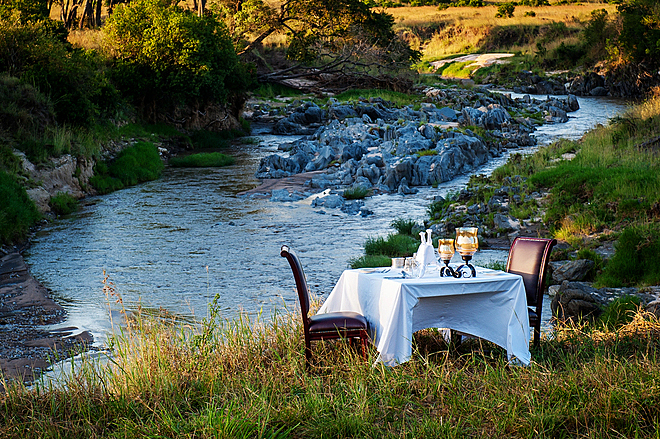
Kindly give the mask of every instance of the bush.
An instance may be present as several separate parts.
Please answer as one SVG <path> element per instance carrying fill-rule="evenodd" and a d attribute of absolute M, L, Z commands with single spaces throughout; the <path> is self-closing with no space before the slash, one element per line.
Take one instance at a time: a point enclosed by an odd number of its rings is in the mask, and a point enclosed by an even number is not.
<path fill-rule="evenodd" d="M 628 227 L 622 232 L 615 247 L 615 254 L 607 264 L 601 275 L 597 279 L 598 284 L 612 287 L 646 285 L 656 285 L 660 284 L 660 243 L 660 224 L 656 223 Z"/>
<path fill-rule="evenodd" d="M 59 29 L 60 23 L 49 20 L 24 24 L 9 20 L 0 20 L 0 71 L 19 78 L 21 82 L 34 85 L 37 89 L 50 98 L 57 119 L 60 123 L 87 127 L 94 123 L 100 116 L 113 116 L 121 106 L 121 99 L 115 88 L 109 82 L 104 71 L 103 62 L 96 53 L 72 48 L 66 41 L 66 31 Z"/>
<path fill-rule="evenodd" d="M 218 152 L 214 153 L 201 153 L 180 157 L 174 157 L 169 160 L 169 164 L 174 167 L 222 167 L 232 165 L 235 163 L 235 158 Z"/>
<path fill-rule="evenodd" d="M 164 166 L 157 149 L 152 143 L 144 142 L 138 142 L 133 146 L 122 150 L 115 160 L 110 163 L 99 162 L 95 167 L 95 175 L 90 179 L 90 183 L 99 193 L 104 194 L 146 181 L 154 180 L 160 177 Z"/>
<path fill-rule="evenodd" d="M 226 103 L 233 94 L 241 94 L 254 84 L 254 74 L 249 68 L 239 62 L 230 37 L 224 24 L 211 13 L 199 17 L 193 13 L 176 6 L 168 6 L 160 0 L 136 0 L 127 5 L 120 5 L 108 19 L 104 31 L 105 50 L 114 57 L 113 79 L 150 121 L 156 119 L 157 113 L 170 111 L 181 106 L 202 107 L 215 102 Z"/>
<path fill-rule="evenodd" d="M 496 16 L 498 18 L 509 18 L 513 17 L 515 9 L 515 5 L 512 3 L 505 3 L 498 6 L 498 10 Z"/>
<path fill-rule="evenodd" d="M 357 268 L 378 267 L 391 266 L 391 258 L 387 256 L 383 255 L 364 255 L 364 256 L 357 258 L 349 260 L 350 267 L 355 269 Z"/>
<path fill-rule="evenodd" d="M 49 200 L 49 204 L 53 212 L 57 215 L 67 215 L 77 211 L 79 207 L 79 203 L 77 199 L 76 199 L 68 193 L 63 192 L 59 192 Z"/>
<path fill-rule="evenodd" d="M 419 248 L 419 240 L 411 236 L 396 234 L 391 234 L 386 238 L 381 237 L 375 238 L 368 238 L 364 246 L 366 255 L 385 255 L 389 257 L 403 257 L 410 256 Z"/>
<path fill-rule="evenodd" d="M 25 239 L 29 230 L 41 217 L 34 203 L 29 197 L 23 187 L 16 181 L 14 177 L 0 170 L 0 243 L 11 243 Z"/>

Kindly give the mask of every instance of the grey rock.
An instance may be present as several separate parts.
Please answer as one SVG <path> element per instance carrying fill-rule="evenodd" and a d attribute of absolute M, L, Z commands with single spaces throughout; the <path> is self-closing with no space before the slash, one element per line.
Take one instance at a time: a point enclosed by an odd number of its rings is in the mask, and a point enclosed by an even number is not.
<path fill-rule="evenodd" d="M 344 205 L 345 199 L 341 196 L 337 194 L 331 194 L 321 197 L 314 198 L 312 202 L 312 207 L 338 208 Z"/>
<path fill-rule="evenodd" d="M 551 309 L 553 316 L 562 321 L 571 320 L 578 320 L 597 317 L 602 311 L 601 304 L 597 301 L 592 292 L 597 290 L 578 282 L 573 282 L 563 281 L 551 303 Z"/>
<path fill-rule="evenodd" d="M 520 230 L 520 222 L 508 215 L 505 215 L 497 212 L 494 216 L 494 225 L 496 229 L 506 231 L 506 232 Z"/>
<path fill-rule="evenodd" d="M 572 94 L 569 94 L 567 100 L 569 107 L 571 111 L 576 111 L 580 108 L 578 100 L 576 96 Z"/>
<path fill-rule="evenodd" d="M 456 122 L 458 119 L 458 115 L 456 111 L 451 108 L 447 107 L 444 107 L 437 110 L 436 111 L 437 115 L 438 113 L 444 121 L 452 122 Z"/>
<path fill-rule="evenodd" d="M 552 271 L 552 279 L 554 283 L 560 284 L 564 281 L 582 281 L 593 268 L 595 264 L 594 261 L 586 259 L 578 259 L 580 260 L 551 262 L 548 264 Z"/>
<path fill-rule="evenodd" d="M 270 200 L 274 202 L 285 202 L 298 201 L 304 198 L 301 194 L 291 193 L 286 189 L 280 189 L 278 190 L 274 190 L 271 192 L 271 196 Z"/>
<path fill-rule="evenodd" d="M 301 124 L 293 122 L 287 118 L 285 118 L 280 120 L 274 125 L 273 130 L 273 134 L 284 135 L 300 134 L 304 132 L 304 130 Z"/>

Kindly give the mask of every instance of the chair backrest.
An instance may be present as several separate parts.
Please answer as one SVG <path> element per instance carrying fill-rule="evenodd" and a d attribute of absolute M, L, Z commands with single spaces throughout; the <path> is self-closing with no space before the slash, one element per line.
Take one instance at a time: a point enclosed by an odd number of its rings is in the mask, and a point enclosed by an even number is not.
<path fill-rule="evenodd" d="M 281 246 L 281 256 L 286 258 L 290 265 L 293 273 L 300 302 L 301 310 L 303 318 L 303 322 L 307 320 L 310 305 L 309 292 L 304 272 L 301 264 L 296 254 L 285 245 Z"/>
<path fill-rule="evenodd" d="M 506 271 L 512 273 L 522 275 L 527 295 L 528 306 L 535 306 L 542 301 L 542 296 L 544 284 L 545 271 L 549 260 L 549 254 L 557 241 L 553 239 L 518 237 L 514 241 L 510 249 L 507 264 Z"/>

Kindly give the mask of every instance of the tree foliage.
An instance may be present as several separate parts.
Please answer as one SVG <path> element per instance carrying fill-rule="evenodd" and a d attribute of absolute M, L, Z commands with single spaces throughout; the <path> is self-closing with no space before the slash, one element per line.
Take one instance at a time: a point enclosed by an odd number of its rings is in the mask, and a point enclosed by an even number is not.
<path fill-rule="evenodd" d="M 35 21 L 47 19 L 49 15 L 49 0 L 0 0 L 0 18 L 7 19 L 15 12 L 19 15 L 21 22 Z"/>
<path fill-rule="evenodd" d="M 34 85 L 39 91 L 51 98 L 58 122 L 80 126 L 89 126 L 101 115 L 113 113 L 119 104 L 119 97 L 105 75 L 102 61 L 97 54 L 73 48 L 66 42 L 66 32 L 59 23 L 49 20 L 45 20 L 21 24 L 18 20 L 0 20 L 0 72 L 19 78 L 22 82 Z"/>
<path fill-rule="evenodd" d="M 212 12 L 200 16 L 161 0 L 135 0 L 128 5 L 119 5 L 104 27 L 106 51 L 114 60 L 113 77 L 116 83 L 133 101 L 147 119 L 153 119 L 158 112 L 168 111 L 180 106 L 202 107 L 213 102 L 225 103 L 235 94 L 240 94 L 252 84 L 253 76 L 248 66 L 240 63 L 227 30 L 223 23 Z"/>
<path fill-rule="evenodd" d="M 320 52 L 329 51 L 337 52 L 344 44 L 351 44 L 358 40 L 379 48 L 389 48 L 397 37 L 392 28 L 394 21 L 392 16 L 383 12 L 377 12 L 364 2 L 359 0 L 285 0 L 276 8 L 261 0 L 216 0 L 214 7 L 220 13 L 230 29 L 239 53 L 245 53 L 259 46 L 265 38 L 276 33 L 283 33 L 287 35 L 288 49 L 287 54 L 290 59 L 307 62 L 316 59 Z M 398 45 L 397 54 L 400 59 L 410 61 L 419 55 L 403 45 Z"/>
<path fill-rule="evenodd" d="M 618 39 L 624 58 L 631 63 L 647 63 L 651 67 L 660 65 L 660 4 L 655 0 L 628 0 L 619 4 L 617 8 L 622 20 L 620 33 Z"/>

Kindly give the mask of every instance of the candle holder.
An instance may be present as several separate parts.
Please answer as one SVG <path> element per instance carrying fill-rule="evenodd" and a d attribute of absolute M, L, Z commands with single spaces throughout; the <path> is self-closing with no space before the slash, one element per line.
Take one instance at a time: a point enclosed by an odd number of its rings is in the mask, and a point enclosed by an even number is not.
<path fill-rule="evenodd" d="M 446 266 L 440 268 L 440 277 L 459 277 L 455 271 L 448 265 L 455 251 L 454 246 L 454 239 L 439 239 L 438 244 L 438 252 L 442 261 Z"/>
<path fill-rule="evenodd" d="M 474 266 L 469 262 L 474 254 L 478 249 L 478 237 L 477 239 L 478 228 L 474 227 L 464 227 L 456 229 L 456 246 L 461 257 L 465 263 L 460 266 L 456 269 L 457 277 L 465 276 L 466 278 L 468 273 L 472 276 L 469 277 L 476 277 L 476 271 Z M 469 270 L 467 272 L 463 270 Z"/>

